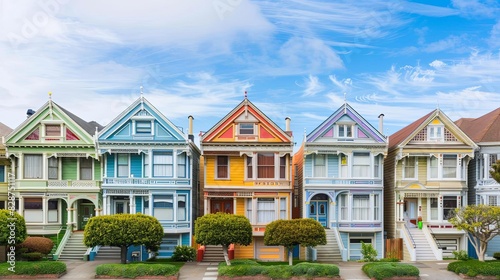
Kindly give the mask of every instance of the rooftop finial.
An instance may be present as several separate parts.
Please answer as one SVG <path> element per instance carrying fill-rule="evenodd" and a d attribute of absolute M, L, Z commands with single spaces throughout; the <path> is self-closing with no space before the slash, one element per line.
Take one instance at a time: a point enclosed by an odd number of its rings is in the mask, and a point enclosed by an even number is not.
<path fill-rule="evenodd" d="M 344 92 L 344 103 L 346 103 L 346 94 L 348 93 Z"/>
<path fill-rule="evenodd" d="M 247 94 L 248 96 L 246 89 L 244 93 L 244 98 L 247 99 Z"/>
<path fill-rule="evenodd" d="M 51 100 L 52 92 L 48 92 L 49 100 Z"/>
<path fill-rule="evenodd" d="M 143 87 L 141 84 L 140 89 L 141 98 L 143 95 Z"/>

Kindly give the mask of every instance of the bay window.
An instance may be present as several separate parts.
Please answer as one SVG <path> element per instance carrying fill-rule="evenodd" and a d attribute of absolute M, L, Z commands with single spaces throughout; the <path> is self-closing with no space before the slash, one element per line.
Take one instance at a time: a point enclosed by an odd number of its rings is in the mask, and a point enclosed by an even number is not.
<path fill-rule="evenodd" d="M 353 195 L 353 215 L 352 220 L 369 220 L 370 204 L 370 202 L 369 195 Z"/>
<path fill-rule="evenodd" d="M 352 176 L 354 178 L 366 178 L 370 177 L 370 153 L 361 153 L 357 152 L 359 153 L 353 153 L 353 157 Z"/>
<path fill-rule="evenodd" d="M 404 157 L 403 164 L 404 168 L 403 169 L 403 178 L 406 179 L 416 179 L 417 177 L 417 169 L 416 171 L 417 165 L 417 157 L 406 157 L 405 159 Z"/>
<path fill-rule="evenodd" d="M 456 178 L 457 176 L 457 155 L 443 155 L 443 178 Z"/>
<path fill-rule="evenodd" d="M 287 198 L 283 197 L 279 198 L 259 197 L 261 198 L 250 198 L 246 199 L 245 210 L 245 216 L 249 219 L 252 224 L 266 224 L 271 222 L 277 219 L 287 219 Z"/>
<path fill-rule="evenodd" d="M 272 153 L 259 153 L 257 157 L 257 178 L 274 178 L 275 173 L 274 160 L 274 154 Z"/>
<path fill-rule="evenodd" d="M 187 219 L 186 197 L 186 195 L 179 195 L 177 198 L 177 220 L 180 221 L 186 221 Z"/>
<path fill-rule="evenodd" d="M 184 153 L 182 153 L 177 156 L 177 177 L 180 178 L 186 178 L 186 154 Z"/>
<path fill-rule="evenodd" d="M 217 156 L 216 159 L 216 178 L 219 179 L 228 179 L 229 177 L 229 157 L 227 156 Z"/>
<path fill-rule="evenodd" d="M 54 157 L 50 157 L 48 160 L 48 179 L 51 180 L 57 180 L 58 178 L 58 159 Z"/>
<path fill-rule="evenodd" d="M 155 195 L 153 198 L 153 204 L 154 210 L 153 208 L 154 216 L 159 220 L 173 220 L 174 216 L 173 211 L 174 213 L 173 206 L 173 195 Z"/>
<path fill-rule="evenodd" d="M 314 155 L 314 177 L 326 177 L 326 155 L 323 155 L 318 154 Z"/>
<path fill-rule="evenodd" d="M 80 158 L 80 180 L 92 180 L 92 163 L 93 159 L 91 158 Z"/>
<path fill-rule="evenodd" d="M 451 218 L 453 214 L 453 212 L 458 206 L 458 201 L 456 196 L 443 196 L 443 220 L 448 220 L 448 218 Z"/>
<path fill-rule="evenodd" d="M 118 154 L 117 157 L 117 177 L 128 177 L 129 175 L 129 155 L 127 154 Z"/>
<path fill-rule="evenodd" d="M 256 153 L 254 157 L 246 156 L 246 178 L 250 180 L 255 179 L 287 179 L 287 167 L 286 156 L 280 157 L 274 153 Z"/>
<path fill-rule="evenodd" d="M 31 154 L 27 154 L 25 155 L 24 156 L 24 178 L 27 179 L 40 179 L 44 176 L 42 176 L 43 164 L 43 159 L 42 155 Z"/>
<path fill-rule="evenodd" d="M 257 201 L 257 223 L 260 224 L 265 224 L 274 221 L 276 215 L 275 202 L 274 198 L 258 198 Z"/>
<path fill-rule="evenodd" d="M 173 156 L 171 152 L 157 152 L 153 154 L 153 177 L 173 177 Z"/>

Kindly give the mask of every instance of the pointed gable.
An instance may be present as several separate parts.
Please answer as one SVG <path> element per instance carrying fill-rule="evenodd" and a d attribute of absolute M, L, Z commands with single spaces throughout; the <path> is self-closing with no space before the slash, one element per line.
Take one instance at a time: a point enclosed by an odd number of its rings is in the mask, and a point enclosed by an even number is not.
<path fill-rule="evenodd" d="M 5 141 L 8 146 L 19 145 L 24 143 L 30 145 L 40 144 L 41 145 L 49 145 L 53 144 L 62 145 L 94 145 L 93 136 L 102 126 L 95 122 L 87 122 L 57 104 L 51 100 L 43 105 L 43 106 L 27 119 L 7 136 Z"/>
<path fill-rule="evenodd" d="M 348 140 L 363 139 L 365 140 L 370 139 L 377 143 L 386 143 L 386 138 L 357 112 L 349 104 L 345 103 L 309 134 L 306 140 L 308 142 L 320 142 L 324 140 L 335 139 L 338 141 Z"/>
<path fill-rule="evenodd" d="M 474 148 L 477 147 L 475 143 L 454 123 L 440 110 L 438 109 L 432 111 L 419 119 L 398 131 L 389 137 L 389 149 L 400 147 L 410 144 L 431 145 L 466 145 Z"/>
<path fill-rule="evenodd" d="M 477 143 L 484 142 L 496 142 L 500 141 L 500 108 L 498 108 L 478 118 L 461 118 L 455 122 L 471 139 Z"/>
<path fill-rule="evenodd" d="M 99 133 L 98 142 L 126 142 L 135 141 L 139 142 L 144 141 L 148 142 L 155 141 L 182 142 L 188 141 L 186 135 L 159 111 L 145 98 L 141 96 L 113 120 Z"/>
<path fill-rule="evenodd" d="M 287 143 L 292 143 L 292 137 L 278 126 L 262 112 L 251 102 L 246 98 L 229 113 L 201 137 L 201 143 L 216 142 L 264 142 Z"/>

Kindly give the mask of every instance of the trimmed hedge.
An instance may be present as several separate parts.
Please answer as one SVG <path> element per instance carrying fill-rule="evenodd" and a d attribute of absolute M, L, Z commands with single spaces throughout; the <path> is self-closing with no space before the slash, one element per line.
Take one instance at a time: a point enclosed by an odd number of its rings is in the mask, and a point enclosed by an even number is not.
<path fill-rule="evenodd" d="M 497 259 L 495 260 L 500 260 L 500 252 L 496 252 L 493 254 L 493 258 Z"/>
<path fill-rule="evenodd" d="M 291 266 L 286 264 L 278 265 L 262 265 L 252 260 L 232 260 L 230 266 L 227 266 L 225 262 L 220 262 L 218 272 L 220 276 L 236 277 L 237 276 L 249 276 L 264 275 L 274 279 L 287 279 L 295 276 L 310 277 L 332 277 L 339 276 L 339 269 L 336 265 L 328 264 L 310 263 L 304 262 Z"/>
<path fill-rule="evenodd" d="M 449 263 L 447 269 L 457 274 L 463 274 L 472 277 L 479 275 L 486 276 L 500 276 L 500 261 L 489 261 L 483 262 L 476 260 L 469 260 L 465 261 L 458 261 Z"/>
<path fill-rule="evenodd" d="M 371 262 L 363 265 L 362 270 L 368 277 L 373 278 L 380 280 L 397 276 L 419 276 L 419 269 L 413 265 L 395 262 Z"/>
<path fill-rule="evenodd" d="M 49 254 L 54 246 L 54 242 L 49 238 L 41 237 L 31 237 L 31 236 L 26 238 L 24 242 L 18 245 L 19 248 L 26 248 L 28 249 L 28 253 L 34 252 L 38 252 L 44 254 Z"/>
<path fill-rule="evenodd" d="M 140 276 L 169 276 L 176 275 L 179 271 L 179 267 L 174 265 L 167 264 L 137 263 L 132 263 L 128 264 L 103 264 L 96 267 L 96 275 L 106 275 L 116 277 L 130 278 L 134 278 Z"/>
<path fill-rule="evenodd" d="M 13 275 L 28 275 L 51 274 L 61 274 L 65 272 L 67 268 L 65 263 L 60 261 L 47 261 L 31 262 L 17 261 L 15 264 L 15 274 L 8 270 L 9 267 L 11 267 L 9 263 L 0 263 L 0 276 Z"/>

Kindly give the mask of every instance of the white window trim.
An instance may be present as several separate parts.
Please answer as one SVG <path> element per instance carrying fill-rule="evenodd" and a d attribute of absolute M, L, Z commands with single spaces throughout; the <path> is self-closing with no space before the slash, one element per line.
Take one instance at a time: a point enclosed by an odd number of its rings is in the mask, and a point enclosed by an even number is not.
<path fill-rule="evenodd" d="M 227 176 L 226 178 L 218 177 L 218 157 L 220 156 L 216 156 L 215 159 L 215 170 L 214 178 L 217 180 L 230 180 L 230 158 L 229 156 L 225 156 L 227 157 Z M 245 174 L 246 172 L 246 166 L 245 168 Z"/>
<path fill-rule="evenodd" d="M 257 135 L 256 131 L 256 127 L 255 123 L 251 123 L 243 122 L 244 123 L 239 123 L 237 126 L 237 135 L 246 136 L 253 136 Z M 241 129 L 241 125 L 252 125 L 253 133 L 251 134 L 244 134 L 240 133 Z"/>
<path fill-rule="evenodd" d="M 356 125 L 353 123 L 337 123 L 335 127 L 335 132 L 336 138 L 349 138 L 349 139 L 353 138 L 357 138 L 357 132 Z M 340 136 L 341 127 L 344 132 L 347 132 L 347 129 L 346 129 L 349 125 L 351 128 L 351 136 Z"/>
<path fill-rule="evenodd" d="M 280 157 L 279 153 L 271 152 L 263 152 L 259 153 L 255 153 L 249 158 L 251 158 L 252 166 L 252 173 L 253 177 L 251 178 L 248 177 L 247 168 L 247 163 L 245 159 L 245 172 L 244 170 L 246 180 L 257 180 L 261 181 L 280 180 L 285 180 L 289 177 L 288 170 L 288 165 L 285 165 L 285 178 L 280 178 L 280 167 L 281 169 L 280 161 Z M 274 178 L 258 178 L 258 155 L 261 154 L 267 154 L 272 153 L 274 156 Z"/>
<path fill-rule="evenodd" d="M 312 159 L 312 161 L 313 177 L 318 178 L 324 178 L 328 177 L 328 156 L 324 154 L 314 154 L 314 156 Z M 324 176 L 316 176 L 316 169 L 317 163 L 316 165 L 316 160 L 318 156 L 323 156 L 324 158 Z"/>
<path fill-rule="evenodd" d="M 438 175 L 437 173 L 437 178 L 431 178 L 430 176 L 431 172 L 431 166 L 430 164 L 432 156 L 427 159 L 427 180 L 430 181 L 458 181 L 463 180 L 464 176 L 465 176 L 463 171 L 465 170 L 466 172 L 466 169 L 462 168 L 462 164 L 463 160 L 458 154 L 441 154 L 437 157 L 435 157 L 437 160 L 438 165 L 437 167 Z M 444 156 L 447 155 L 451 155 L 456 156 L 456 177 L 454 178 L 444 178 L 443 175 L 443 170 L 444 164 L 443 166 Z"/>
<path fill-rule="evenodd" d="M 443 142 L 444 140 L 444 125 L 428 125 L 427 130 L 427 136 L 428 141 L 435 142 Z M 437 133 L 434 133 L 434 135 L 431 134 L 431 131 L 437 132 L 436 128 L 440 129 L 441 133 L 441 134 L 438 138 L 435 134 Z M 432 128 L 434 129 L 431 129 Z"/>
<path fill-rule="evenodd" d="M 405 157 L 402 162 L 402 174 L 403 180 L 417 180 L 418 176 L 418 157 L 413 157 L 415 156 L 411 157 L 415 159 L 414 174 L 416 176 L 412 177 L 407 177 L 406 174 L 405 169 L 406 171 L 406 163 L 410 157 Z"/>

